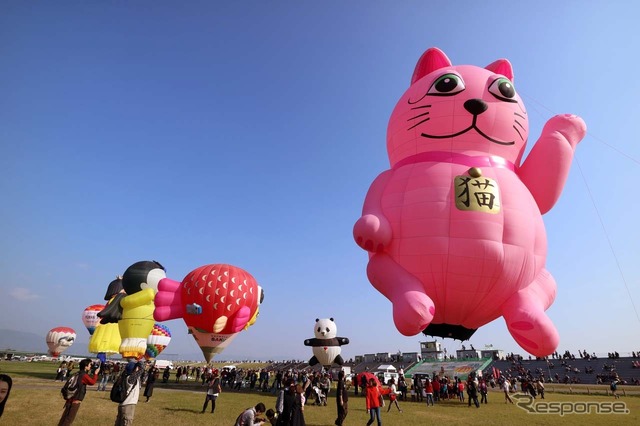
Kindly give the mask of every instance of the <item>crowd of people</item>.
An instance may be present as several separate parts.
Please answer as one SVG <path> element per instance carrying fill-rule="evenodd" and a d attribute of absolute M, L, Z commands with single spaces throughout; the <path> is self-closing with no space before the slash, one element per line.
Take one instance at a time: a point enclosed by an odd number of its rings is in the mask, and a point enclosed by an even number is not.
<path fill-rule="evenodd" d="M 64 387 L 69 387 L 71 394 L 65 401 L 63 412 L 58 424 L 60 426 L 67 426 L 73 424 L 87 392 L 87 386 L 97 385 L 97 391 L 106 391 L 107 383 L 112 382 L 114 387 L 119 379 L 124 381 L 126 391 L 124 399 L 118 403 L 115 426 L 131 425 L 134 419 L 136 406 L 140 399 L 140 392 L 144 385 L 143 395 L 148 403 L 152 395 L 155 382 L 159 375 L 159 371 L 155 366 L 133 361 L 127 362 L 94 362 L 90 357 L 80 361 L 77 373 L 73 373 L 73 366 L 65 362 L 61 363 L 56 372 L 56 380 L 66 381 Z"/>
<path fill-rule="evenodd" d="M 584 373 L 594 378 L 587 383 L 593 383 L 599 385 L 625 384 L 640 385 L 640 379 L 633 377 L 628 380 L 623 379 L 617 371 L 615 362 L 602 362 L 598 372 L 590 365 L 586 365 L 581 369 L 572 364 L 576 357 L 567 351 L 563 355 L 556 358 L 546 359 L 546 368 L 537 367 L 533 370 L 525 366 L 522 358 L 511 358 L 511 366 L 504 371 L 500 371 L 494 368 L 486 373 L 491 381 L 508 379 L 517 390 L 518 384 L 522 384 L 521 391 L 531 393 L 534 397 L 537 390 L 535 386 L 527 389 L 527 384 L 538 383 L 543 387 L 545 382 L 563 384 L 579 384 L 583 382 L 578 374 Z M 589 355 L 586 351 L 579 351 L 581 358 L 590 361 L 594 359 L 593 355 Z M 608 359 L 619 359 L 618 353 L 611 353 Z M 560 361 L 559 369 L 554 362 L 550 359 L 556 359 Z"/>
<path fill-rule="evenodd" d="M 198 383 L 205 389 L 201 413 L 215 413 L 217 399 L 222 392 L 249 391 L 270 393 L 276 396 L 276 405 L 268 410 L 262 402 L 243 410 L 236 419 L 236 426 L 269 424 L 288 426 L 305 426 L 304 407 L 310 405 L 327 406 L 330 393 L 336 398 L 336 426 L 342 426 L 348 413 L 349 388 L 353 383 L 357 397 L 359 386 L 369 417 L 368 425 L 381 424 L 381 410 L 388 398 L 387 414 L 395 407 L 399 413 L 403 411 L 400 402 L 407 401 L 423 402 L 427 408 L 441 402 L 455 401 L 477 408 L 488 403 L 489 387 L 503 391 L 505 403 L 513 403 L 511 396 L 514 392 L 524 392 L 535 398 L 545 399 L 545 382 L 572 383 L 571 375 L 580 371 L 572 364 L 576 357 L 568 351 L 561 355 L 554 354 L 546 359 L 546 370 L 538 366 L 530 369 L 521 357 L 510 357 L 511 365 L 503 371 L 494 368 L 477 377 L 472 371 L 465 379 L 444 374 L 414 374 L 412 379 L 405 378 L 402 368 L 397 380 L 393 378 L 382 384 L 370 374 L 350 375 L 341 370 L 336 378 L 327 371 L 308 368 L 241 368 L 181 365 L 174 371 L 167 367 L 161 371 L 151 363 L 137 362 L 110 362 L 97 363 L 88 358 L 80 361 L 77 367 L 73 362 L 60 362 L 54 380 L 66 382 L 77 375 L 78 389 L 66 402 L 58 425 L 69 425 L 74 422 L 87 391 L 87 386 L 97 385 L 97 391 L 107 391 L 107 383 L 115 383 L 121 376 L 126 378 L 127 397 L 118 404 L 115 426 L 132 424 L 137 403 L 144 397 L 149 403 L 156 381 L 162 376 L 163 383 L 168 383 L 173 373 L 176 383 L 187 381 Z M 599 362 L 603 371 L 596 371 L 587 365 L 583 372 L 595 375 L 598 383 L 610 384 L 611 394 L 618 399 L 617 385 L 627 383 L 617 375 L 615 362 Z M 0 373 L 0 416 L 2 416 L 12 385 L 11 377 Z M 594 358 L 585 351 L 579 351 L 579 356 L 587 361 Z M 551 376 L 551 370 L 557 367 L 554 362 L 559 362 L 564 378 L 558 370 Z M 609 358 L 617 360 L 617 354 L 612 353 Z"/>

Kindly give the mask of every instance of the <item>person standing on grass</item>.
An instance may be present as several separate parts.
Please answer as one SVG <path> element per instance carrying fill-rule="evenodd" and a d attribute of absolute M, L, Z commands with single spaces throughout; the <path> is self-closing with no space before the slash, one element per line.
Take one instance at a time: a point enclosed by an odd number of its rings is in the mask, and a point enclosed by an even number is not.
<path fill-rule="evenodd" d="M 367 423 L 367 426 L 371 426 L 374 421 L 374 417 L 377 421 L 377 425 L 382 426 L 380 410 L 382 398 L 382 394 L 374 378 L 370 378 L 366 387 L 366 408 L 370 415 L 370 419 Z"/>
<path fill-rule="evenodd" d="M 93 377 L 88 373 L 92 365 L 92 360 L 88 358 L 81 360 L 78 373 L 78 387 L 76 393 L 71 398 L 67 399 L 64 406 L 64 410 L 57 426 L 66 426 L 71 425 L 74 421 L 81 403 L 85 397 L 87 385 L 94 385 L 98 379 L 99 367 L 95 370 Z"/>
<path fill-rule="evenodd" d="M 156 366 L 151 366 L 147 374 L 144 395 L 146 398 L 145 402 L 149 402 L 149 400 L 152 396 L 155 383 L 159 375 L 159 370 Z"/>
<path fill-rule="evenodd" d="M 612 395 L 613 395 L 615 399 L 619 399 L 620 397 L 617 393 L 617 386 L 620 381 L 619 377 L 617 376 L 615 376 L 610 385 L 610 390 L 612 391 Z"/>
<path fill-rule="evenodd" d="M 111 373 L 111 369 L 110 365 L 105 363 L 101 363 L 101 370 L 99 376 L 99 380 L 97 388 L 97 391 L 106 391 L 106 387 L 109 377 Z"/>
<path fill-rule="evenodd" d="M 387 410 L 388 413 L 394 403 L 400 413 L 402 410 L 399 406 L 397 399 L 398 392 L 396 388 L 395 379 L 391 378 L 389 382 L 389 395 L 390 401 L 389 406 Z"/>
<path fill-rule="evenodd" d="M 285 383 L 285 387 L 279 390 L 278 396 L 276 402 L 276 410 L 278 414 L 277 425 L 282 426 L 289 426 L 291 422 L 292 414 L 296 393 L 295 385 L 292 379 L 287 379 Z"/>
<path fill-rule="evenodd" d="M 425 380 L 425 387 L 424 387 L 426 398 L 425 398 L 427 406 L 431 405 L 432 407 L 434 404 L 434 388 L 433 384 L 429 378 L 427 377 Z"/>
<path fill-rule="evenodd" d="M 292 409 L 291 414 L 291 426 L 305 426 L 304 410 L 305 398 L 303 392 L 303 388 L 301 384 L 297 384 L 295 388 L 295 395 Z"/>
<path fill-rule="evenodd" d="M 163 383 L 167 383 L 169 381 L 170 377 L 170 367 L 168 366 L 166 366 L 163 373 Z"/>
<path fill-rule="evenodd" d="M 505 397 L 505 403 L 509 403 L 513 404 L 514 403 L 509 394 L 511 386 L 510 382 L 506 377 L 502 385 L 502 389 L 504 393 Z"/>
<path fill-rule="evenodd" d="M 478 400 L 478 382 L 474 375 L 470 374 L 467 380 L 467 387 L 468 405 L 470 408 L 472 403 L 478 408 L 481 406 Z"/>
<path fill-rule="evenodd" d="M 479 383 L 479 390 L 481 395 L 481 399 L 480 403 L 484 403 L 487 404 L 487 399 L 488 389 L 486 381 L 482 378 Z"/>
<path fill-rule="evenodd" d="M 222 390 L 221 385 L 220 379 L 218 374 L 218 370 L 213 370 L 210 378 L 204 403 L 201 413 L 204 414 L 206 411 L 209 401 L 211 401 L 211 413 L 213 414 L 215 410 L 216 406 L 216 400 Z"/>
<path fill-rule="evenodd" d="M 337 389 L 336 391 L 337 417 L 334 423 L 337 426 L 342 426 L 345 419 L 348 413 L 348 393 L 346 389 L 345 382 L 345 374 L 343 370 L 341 370 L 338 375 Z"/>
<path fill-rule="evenodd" d="M 56 376 L 54 380 L 59 381 L 63 381 L 66 376 L 67 370 L 67 363 L 66 361 L 62 361 L 59 366 L 57 370 Z"/>
<path fill-rule="evenodd" d="M 125 368 L 126 379 L 127 387 L 127 397 L 122 403 L 118 404 L 118 412 L 115 423 L 115 426 L 129 426 L 133 424 L 136 406 L 138 402 L 141 384 L 141 378 L 145 368 L 141 362 L 130 361 Z"/>
<path fill-rule="evenodd" d="M 545 391 L 544 385 L 541 380 L 542 379 L 537 379 L 536 384 L 536 390 L 539 395 L 540 395 L 541 399 L 545 399 L 544 396 L 544 389 Z"/>

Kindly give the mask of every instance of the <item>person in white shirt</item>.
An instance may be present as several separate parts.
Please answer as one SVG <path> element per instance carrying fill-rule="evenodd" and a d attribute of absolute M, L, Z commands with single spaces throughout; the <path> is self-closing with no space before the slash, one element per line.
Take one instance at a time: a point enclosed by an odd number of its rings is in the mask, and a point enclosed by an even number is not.
<path fill-rule="evenodd" d="M 398 410 L 398 411 L 402 412 L 402 410 L 399 406 L 397 399 L 397 395 L 400 393 L 397 390 L 394 377 L 393 379 L 392 377 L 389 382 L 389 393 L 390 403 L 387 412 L 389 412 L 391 408 L 394 403 Z"/>
<path fill-rule="evenodd" d="M 509 394 L 511 385 L 509 380 L 506 377 L 502 385 L 502 388 L 504 392 L 505 396 L 505 403 L 509 403 L 513 404 L 513 400 L 511 398 Z"/>
<path fill-rule="evenodd" d="M 266 409 L 265 405 L 263 403 L 259 403 L 254 407 L 249 408 L 242 412 L 240 416 L 236 419 L 235 426 L 254 426 L 254 424 L 258 424 L 262 425 L 265 420 L 257 417 L 265 413 Z"/>
<path fill-rule="evenodd" d="M 127 375 L 126 379 L 128 387 L 126 400 L 118 404 L 118 413 L 114 426 L 129 426 L 133 424 L 135 409 L 139 399 L 141 382 L 141 377 L 144 372 L 144 365 L 140 362 L 131 361 L 127 365 L 123 374 Z"/>

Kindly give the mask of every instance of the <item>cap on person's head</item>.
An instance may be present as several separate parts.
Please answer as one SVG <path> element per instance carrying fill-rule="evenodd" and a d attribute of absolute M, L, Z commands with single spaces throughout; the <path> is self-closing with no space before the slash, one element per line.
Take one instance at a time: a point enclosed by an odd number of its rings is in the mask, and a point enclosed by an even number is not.
<path fill-rule="evenodd" d="M 125 370 L 128 374 L 132 373 L 138 363 L 134 361 L 129 361 L 125 368 Z"/>

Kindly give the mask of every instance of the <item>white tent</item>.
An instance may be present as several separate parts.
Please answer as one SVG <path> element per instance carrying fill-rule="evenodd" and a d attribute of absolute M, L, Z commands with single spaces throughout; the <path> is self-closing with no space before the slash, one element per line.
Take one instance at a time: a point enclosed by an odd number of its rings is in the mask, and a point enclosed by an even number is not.
<path fill-rule="evenodd" d="M 378 371 L 391 372 L 395 372 L 398 370 L 392 365 L 388 365 L 385 364 L 378 366 Z"/>

